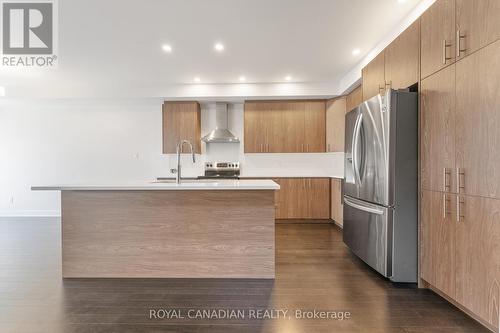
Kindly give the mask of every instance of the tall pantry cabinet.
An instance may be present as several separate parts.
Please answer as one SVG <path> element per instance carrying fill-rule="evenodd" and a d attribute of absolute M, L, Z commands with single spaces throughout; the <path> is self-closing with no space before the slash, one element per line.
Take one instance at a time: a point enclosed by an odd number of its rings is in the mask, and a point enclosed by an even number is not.
<path fill-rule="evenodd" d="M 500 85 L 500 1 L 450 0 L 437 0 L 421 18 L 421 189 L 421 238 L 420 277 L 434 289 L 455 303 L 492 330 L 498 331 L 500 310 Z"/>

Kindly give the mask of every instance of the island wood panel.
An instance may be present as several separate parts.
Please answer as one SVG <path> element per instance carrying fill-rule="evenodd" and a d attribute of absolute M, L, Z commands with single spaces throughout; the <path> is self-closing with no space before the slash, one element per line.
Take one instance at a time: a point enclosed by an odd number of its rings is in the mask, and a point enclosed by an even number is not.
<path fill-rule="evenodd" d="M 421 29 L 421 78 L 424 78 L 449 65 L 455 61 L 455 0 L 438 0 L 428 9 L 423 13 L 420 19 Z M 443 59 L 444 53 L 447 59 Z M 443 46 L 445 41 L 447 46 Z"/>
<path fill-rule="evenodd" d="M 341 227 L 343 226 L 343 202 L 342 183 L 342 179 L 332 178 L 331 181 L 331 189 L 330 193 L 331 199 L 331 218 L 335 223 Z"/>
<path fill-rule="evenodd" d="M 327 101 L 326 106 L 326 152 L 344 152 L 345 128 L 346 98 L 344 96 L 343 98 L 338 98 Z"/>
<path fill-rule="evenodd" d="M 62 191 L 62 264 L 63 278 L 88 277 L 169 278 L 274 278 L 275 253 L 274 224 L 274 190 L 226 190 L 214 191 Z"/>
<path fill-rule="evenodd" d="M 431 284 L 444 293 L 453 298 L 455 294 L 455 255 L 456 247 L 461 245 L 455 243 L 455 219 L 456 214 L 454 208 L 455 198 L 452 194 L 423 190 L 421 203 L 422 211 L 421 221 L 422 235 L 422 242 L 420 246 L 421 260 L 420 275 L 425 281 Z"/>
<path fill-rule="evenodd" d="M 347 95 L 346 100 L 346 112 L 349 112 L 363 102 L 363 93 L 362 86 L 360 85 L 350 93 Z"/>
<path fill-rule="evenodd" d="M 418 82 L 420 77 L 420 51 L 420 20 L 417 20 L 394 40 L 385 50 L 385 77 L 386 85 L 393 89 L 404 89 Z"/>
<path fill-rule="evenodd" d="M 165 102 L 163 105 L 162 117 L 163 151 L 164 154 L 171 154 L 176 153 L 176 146 L 180 140 L 187 140 L 191 142 L 195 153 L 201 153 L 201 111 L 199 103 L 195 102 Z"/>
<path fill-rule="evenodd" d="M 459 57 L 464 57 L 493 42 L 500 38 L 500 1 L 496 0 L 456 0 L 456 28 L 460 35 L 464 37 L 460 39 L 460 48 L 465 51 L 461 51 Z"/>
<path fill-rule="evenodd" d="M 455 120 L 456 116 L 455 103 L 455 64 L 421 81 L 420 105 L 421 119 L 421 134 L 420 138 L 421 142 L 421 187 L 428 190 L 454 192 L 456 191 L 455 162 Z M 447 185 L 445 189 L 445 176 Z"/>
<path fill-rule="evenodd" d="M 383 50 L 381 53 L 376 56 L 373 60 L 362 69 L 362 78 L 363 100 L 365 101 L 376 95 L 383 92 L 385 88 L 385 55 Z"/>
<path fill-rule="evenodd" d="M 496 198 L 500 198 L 500 64 L 500 41 L 498 41 L 457 62 L 456 67 L 456 133 L 457 167 L 464 173 L 460 177 L 460 193 Z"/>
<path fill-rule="evenodd" d="M 497 333 L 499 327 L 500 285 L 500 200 L 486 198 L 466 196 L 459 196 L 460 204 L 458 214 L 461 220 L 453 223 L 456 225 L 456 300 L 485 322 L 494 327 Z"/>

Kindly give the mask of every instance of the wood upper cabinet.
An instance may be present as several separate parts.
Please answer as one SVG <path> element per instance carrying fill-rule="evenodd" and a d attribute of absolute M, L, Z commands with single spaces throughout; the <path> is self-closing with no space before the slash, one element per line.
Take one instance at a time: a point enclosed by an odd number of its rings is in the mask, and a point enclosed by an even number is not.
<path fill-rule="evenodd" d="M 455 61 L 455 0 L 437 0 L 427 11 L 423 13 L 420 19 L 421 29 L 421 78 L 424 78 L 452 63 Z"/>
<path fill-rule="evenodd" d="M 500 200 L 477 197 L 460 196 L 460 205 L 459 212 L 460 220 L 455 223 L 456 229 L 456 300 L 498 331 L 499 324 L 500 276 Z"/>
<path fill-rule="evenodd" d="M 460 47 L 461 51 L 456 50 L 457 57 L 464 57 L 493 42 L 500 38 L 500 1 L 496 0 L 456 0 L 456 38 L 460 38 L 460 44 L 455 47 Z"/>
<path fill-rule="evenodd" d="M 457 166 L 460 170 L 460 193 L 495 198 L 500 198 L 500 64 L 500 40 L 457 62 L 456 67 L 456 134 Z"/>
<path fill-rule="evenodd" d="M 418 82 L 419 80 L 419 73 L 420 55 L 419 51 L 420 45 L 420 20 L 417 20 L 393 41 L 385 50 L 385 83 L 393 89 L 401 89 L 406 88 Z"/>
<path fill-rule="evenodd" d="M 187 140 L 191 142 L 196 153 L 201 153 L 201 112 L 199 103 L 195 102 L 165 102 L 163 105 L 162 115 L 163 151 L 164 154 L 169 154 L 176 153 L 176 146 L 180 140 Z"/>
<path fill-rule="evenodd" d="M 244 139 L 245 153 L 288 153 L 311 152 L 325 152 L 326 130 L 326 113 L 324 100 L 317 101 L 250 101 L 245 103 L 244 122 Z"/>
<path fill-rule="evenodd" d="M 276 192 L 275 202 L 277 206 L 276 215 L 276 219 L 330 219 L 330 184 L 328 178 L 278 178 L 273 180 L 277 182 L 280 186 L 280 190 Z"/>
<path fill-rule="evenodd" d="M 304 104 L 304 134 L 305 152 L 326 152 L 326 103 L 323 99 L 322 101 L 306 101 Z"/>
<path fill-rule="evenodd" d="M 455 297 L 455 285 L 456 281 L 455 272 L 455 254 L 456 248 L 463 245 L 455 241 L 455 232 L 456 224 L 454 219 L 456 215 L 454 211 L 455 195 L 424 190 L 422 193 L 422 199 L 421 203 L 422 207 L 421 226 L 422 237 L 421 248 L 421 261 L 420 274 L 423 279 L 451 297 Z"/>
<path fill-rule="evenodd" d="M 362 86 L 359 86 L 346 96 L 346 112 L 349 112 L 363 102 L 363 95 Z"/>
<path fill-rule="evenodd" d="M 456 192 L 455 175 L 455 79 L 455 64 L 425 79 L 421 83 L 420 99 L 421 125 L 421 146 L 420 150 L 421 166 L 421 185 L 423 189 L 438 191 Z"/>
<path fill-rule="evenodd" d="M 330 192 L 331 200 L 331 214 L 330 218 L 335 221 L 335 223 L 342 227 L 343 225 L 343 206 L 342 183 L 342 179 L 331 178 L 331 188 Z"/>
<path fill-rule="evenodd" d="M 326 152 L 344 152 L 345 128 L 346 98 L 338 98 L 336 99 L 328 100 L 326 104 Z"/>
<path fill-rule="evenodd" d="M 363 100 L 367 100 L 385 90 L 385 55 L 383 51 L 378 55 L 368 64 L 362 69 L 362 80 Z"/>

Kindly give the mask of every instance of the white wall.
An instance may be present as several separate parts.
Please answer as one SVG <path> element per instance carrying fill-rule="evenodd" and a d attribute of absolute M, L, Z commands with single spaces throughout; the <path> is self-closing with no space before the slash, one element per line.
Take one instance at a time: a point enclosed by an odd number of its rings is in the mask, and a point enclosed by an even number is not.
<path fill-rule="evenodd" d="M 0 216 L 35 215 L 60 215 L 60 196 L 58 192 L 35 192 L 30 190 L 30 186 L 37 185 L 126 182 L 139 180 L 148 181 L 156 177 L 169 175 L 169 169 L 175 167 L 175 155 L 161 155 L 161 100 L 32 100 L 28 101 L 0 100 Z M 203 161 L 228 160 L 241 160 L 243 176 L 341 176 L 343 172 L 343 155 L 338 153 L 312 154 L 243 154 L 243 142 L 239 144 L 217 144 L 203 145 L 201 156 L 197 156 L 197 163 L 193 166 L 186 155 L 182 157 L 184 176 L 196 176 L 203 173 Z M 243 140 L 243 104 L 230 105 L 230 129 Z M 210 115 L 215 109 L 214 104 L 202 104 L 202 135 L 214 127 Z"/>

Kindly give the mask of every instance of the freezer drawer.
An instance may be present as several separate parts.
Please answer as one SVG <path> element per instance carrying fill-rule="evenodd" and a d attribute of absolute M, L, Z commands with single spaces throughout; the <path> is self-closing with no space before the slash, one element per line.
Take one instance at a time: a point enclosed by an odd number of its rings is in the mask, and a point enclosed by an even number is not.
<path fill-rule="evenodd" d="M 373 204 L 357 199 L 348 196 L 344 196 L 344 212 L 343 241 L 355 254 L 373 268 L 386 277 L 392 277 L 392 233 L 393 209 L 378 205 Z"/>

